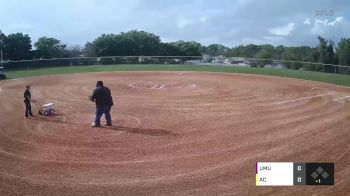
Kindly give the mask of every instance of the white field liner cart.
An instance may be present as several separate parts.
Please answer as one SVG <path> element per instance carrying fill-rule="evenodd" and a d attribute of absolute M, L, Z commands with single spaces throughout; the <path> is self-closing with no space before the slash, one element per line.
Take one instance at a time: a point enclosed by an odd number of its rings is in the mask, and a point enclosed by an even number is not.
<path fill-rule="evenodd" d="M 35 104 L 38 110 L 38 114 L 40 115 L 47 116 L 54 115 L 56 114 L 55 105 L 53 103 L 49 103 L 42 105 L 41 105 L 39 101 L 35 100 L 37 101 L 34 101 Z"/>

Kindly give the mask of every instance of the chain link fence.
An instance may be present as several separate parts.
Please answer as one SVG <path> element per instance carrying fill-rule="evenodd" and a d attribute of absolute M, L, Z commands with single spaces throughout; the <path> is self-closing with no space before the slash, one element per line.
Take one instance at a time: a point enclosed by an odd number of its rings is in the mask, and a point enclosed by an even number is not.
<path fill-rule="evenodd" d="M 313 62 L 293 61 L 286 60 L 266 59 L 249 58 L 237 57 L 229 57 L 220 56 L 216 57 L 208 57 L 202 60 L 202 64 L 213 65 L 228 66 L 257 67 L 281 69 L 301 70 L 306 71 L 313 71 L 330 73 L 350 75 L 350 66 L 344 66 L 331 64 L 317 63 Z"/>
<path fill-rule="evenodd" d="M 1 66 L 8 70 L 16 70 L 48 67 L 71 66 L 105 65 L 126 64 L 189 64 L 196 61 L 199 62 L 202 60 L 202 56 L 112 56 L 108 57 L 86 57 L 66 58 L 44 59 L 34 60 L 12 61 L 5 61 L 1 62 Z"/>
<path fill-rule="evenodd" d="M 310 62 L 295 61 L 281 60 L 262 59 L 258 59 L 248 58 L 250 59 L 246 59 L 247 64 L 252 67 L 263 67 L 270 68 L 287 69 L 300 70 L 309 71 L 313 71 L 330 73 L 341 74 L 350 75 L 350 66 L 343 66 L 339 65 L 329 64 Z"/>
<path fill-rule="evenodd" d="M 5 70 L 18 70 L 48 67 L 71 66 L 105 65 L 130 64 L 177 64 L 200 65 L 225 66 L 230 66 L 234 67 L 238 66 L 271 68 L 280 69 L 287 69 L 311 71 L 350 75 L 350 66 L 345 66 L 310 62 L 264 59 L 219 56 L 215 57 L 205 55 L 203 56 L 120 56 L 98 57 L 84 57 L 68 58 L 46 59 L 35 60 L 13 61 L 5 61 L 1 62 L 1 66 L 5 68 Z"/>

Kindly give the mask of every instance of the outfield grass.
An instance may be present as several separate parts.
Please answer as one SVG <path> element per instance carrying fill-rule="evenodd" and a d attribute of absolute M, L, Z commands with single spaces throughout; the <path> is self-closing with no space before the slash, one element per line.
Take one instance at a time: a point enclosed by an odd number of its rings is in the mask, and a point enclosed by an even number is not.
<path fill-rule="evenodd" d="M 350 76 L 346 75 L 342 75 L 318 72 L 305 71 L 289 70 L 282 69 L 262 68 L 240 67 L 209 66 L 207 65 L 139 65 L 141 64 L 133 65 L 105 65 L 83 66 L 71 66 L 67 67 L 47 68 L 27 70 L 15 71 L 11 71 L 7 72 L 7 77 L 11 79 L 47 75 L 67 74 L 71 73 L 92 72 L 126 71 L 196 71 L 219 72 L 240 73 L 251 74 L 266 75 L 293 78 L 316 81 L 324 82 L 334 84 L 346 86 L 350 86 Z"/>

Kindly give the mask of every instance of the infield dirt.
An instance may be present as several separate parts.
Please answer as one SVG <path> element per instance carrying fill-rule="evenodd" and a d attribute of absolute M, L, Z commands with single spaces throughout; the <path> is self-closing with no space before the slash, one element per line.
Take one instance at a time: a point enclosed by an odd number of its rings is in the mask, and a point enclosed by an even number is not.
<path fill-rule="evenodd" d="M 110 73 L 90 73 L 0 81 L 0 195 L 175 195 L 302 195 L 348 195 L 350 191 L 350 94 L 349 88 L 315 82 L 275 77 L 235 74 L 183 72 L 114 72 Z M 275 162 L 335 162 L 335 186 L 263 187 L 255 187 L 255 165 L 256 161 Z M 93 128 L 89 126 L 94 118 L 94 104 L 88 100 L 97 80 L 103 80 L 106 86 L 111 89 L 115 104 L 112 109 L 113 127 Z M 32 84 L 32 97 L 45 103 L 51 102 L 56 105 L 57 115 L 50 117 L 37 116 L 29 119 L 24 119 L 23 91 L 26 84 Z"/>

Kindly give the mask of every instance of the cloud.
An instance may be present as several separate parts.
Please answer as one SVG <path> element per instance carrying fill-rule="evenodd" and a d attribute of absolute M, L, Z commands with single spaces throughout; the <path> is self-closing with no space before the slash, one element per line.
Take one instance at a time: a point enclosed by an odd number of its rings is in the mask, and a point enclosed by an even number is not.
<path fill-rule="evenodd" d="M 322 20 L 316 19 L 318 20 L 315 20 L 314 26 L 312 30 L 315 32 L 319 32 L 325 29 L 338 26 L 342 26 L 345 22 L 344 18 L 342 17 L 337 17 L 334 21 L 330 21 L 329 23 L 327 19 Z"/>
<path fill-rule="evenodd" d="M 295 25 L 295 23 L 288 23 L 290 24 L 281 27 L 277 27 L 275 28 L 269 29 L 269 32 L 274 35 L 282 36 L 286 36 L 290 34 L 294 29 Z"/>
<path fill-rule="evenodd" d="M 308 45 L 317 44 L 316 33 L 338 42 L 340 36 L 350 37 L 350 29 L 348 21 L 350 20 L 350 5 L 347 0 L 323 0 L 318 2 L 299 0 L 290 1 L 286 0 L 267 0 L 263 1 L 241 0 L 220 0 L 216 1 L 206 0 L 179 0 L 175 1 L 169 0 L 130 0 L 126 1 L 118 0 L 62 0 L 58 1 L 28 0 L 24 1 L 20 0 L 0 0 L 0 30 L 6 33 L 22 32 L 30 34 L 34 43 L 40 36 L 48 36 L 57 38 L 69 45 L 84 44 L 88 41 L 92 41 L 103 33 L 119 33 L 134 29 L 143 30 L 159 35 L 163 41 L 192 40 L 200 42 L 205 45 L 216 43 L 232 46 L 243 44 L 267 44 Z M 334 10 L 334 17 L 315 17 L 315 10 Z"/>
<path fill-rule="evenodd" d="M 332 22 L 327 23 L 331 26 L 334 26 L 338 24 L 336 23 L 344 23 L 344 18 L 342 17 L 338 17 Z"/>
<path fill-rule="evenodd" d="M 279 41 L 283 39 L 283 37 L 273 36 L 267 36 L 263 37 L 265 40 L 272 41 Z"/>
<path fill-rule="evenodd" d="M 190 20 L 185 18 L 179 18 L 177 21 L 177 27 L 179 28 L 183 28 L 191 24 L 192 24 L 194 23 Z"/>
<path fill-rule="evenodd" d="M 206 22 L 207 18 L 205 16 L 200 18 L 200 22 Z"/>
<path fill-rule="evenodd" d="M 333 21 L 328 21 L 327 19 L 321 20 L 317 19 L 314 23 L 312 29 L 311 27 L 311 32 L 314 34 L 320 35 L 326 37 L 331 37 L 334 39 L 338 40 L 342 37 L 348 37 L 349 35 L 350 25 L 348 21 L 343 18 L 345 17 L 338 17 Z"/>
<path fill-rule="evenodd" d="M 311 24 L 310 19 L 308 18 L 302 23 L 309 25 Z"/>
<path fill-rule="evenodd" d="M 14 31 L 21 30 L 31 30 L 35 28 L 35 26 L 29 23 L 23 22 L 17 23 L 13 22 L 15 23 L 11 23 L 8 28 Z"/>

